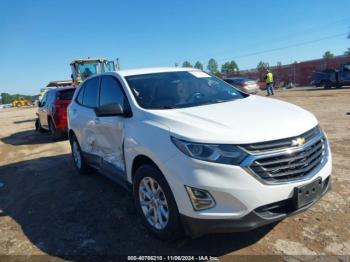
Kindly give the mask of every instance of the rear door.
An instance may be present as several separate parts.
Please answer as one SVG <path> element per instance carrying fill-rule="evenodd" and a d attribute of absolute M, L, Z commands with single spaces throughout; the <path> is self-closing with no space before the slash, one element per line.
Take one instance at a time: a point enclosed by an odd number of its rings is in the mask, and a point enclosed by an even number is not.
<path fill-rule="evenodd" d="M 124 175 L 125 173 L 125 169 L 123 145 L 124 141 L 124 129 L 125 123 L 130 118 L 126 118 L 123 116 L 99 116 L 96 120 L 96 145 L 97 151 L 102 160 L 103 164 L 102 169 L 105 169 L 107 174 L 114 170 L 117 174 Z M 123 91 L 122 85 L 120 84 L 119 80 L 114 77 L 109 75 L 101 76 L 101 79 L 99 105 L 101 106 L 113 103 L 117 103 L 126 108 L 128 105 L 127 99 Z"/>
<path fill-rule="evenodd" d="M 69 110 L 69 116 L 72 127 L 76 135 L 81 148 L 86 158 L 89 163 L 95 165 L 99 165 L 97 148 L 96 147 L 96 135 L 95 130 L 96 118 L 95 109 L 98 104 L 98 98 L 100 77 L 93 77 L 85 82 L 81 88 L 79 88 L 78 94 L 74 102 L 71 106 Z"/>

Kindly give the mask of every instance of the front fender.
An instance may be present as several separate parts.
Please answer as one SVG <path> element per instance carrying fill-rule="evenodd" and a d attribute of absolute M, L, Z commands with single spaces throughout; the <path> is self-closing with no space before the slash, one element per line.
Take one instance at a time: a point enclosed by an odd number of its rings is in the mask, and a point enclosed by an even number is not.
<path fill-rule="evenodd" d="M 126 126 L 125 138 L 124 143 L 124 148 L 125 162 L 128 182 L 132 184 L 132 169 L 133 163 L 136 157 L 140 155 L 143 155 L 151 159 L 158 167 L 162 171 L 162 167 L 165 162 L 174 156 L 179 152 L 177 148 L 173 145 L 170 139 L 170 135 L 169 128 L 157 122 L 149 120 L 145 120 L 136 124 L 134 123 L 131 125 Z"/>

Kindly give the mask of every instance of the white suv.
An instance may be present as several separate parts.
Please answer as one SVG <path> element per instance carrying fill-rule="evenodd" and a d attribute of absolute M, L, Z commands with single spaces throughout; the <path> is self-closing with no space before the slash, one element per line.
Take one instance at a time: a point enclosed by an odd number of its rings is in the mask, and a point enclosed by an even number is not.
<path fill-rule="evenodd" d="M 151 68 L 119 71 L 92 76 L 79 86 L 68 109 L 69 134 L 74 162 L 79 172 L 85 174 L 92 167 L 112 179 L 119 182 L 132 190 L 137 208 L 149 230 L 162 239 L 178 238 L 182 233 L 195 237 L 206 233 L 244 231 L 277 221 L 308 208 L 330 189 L 331 156 L 327 138 L 313 115 L 297 106 L 278 100 L 245 94 L 219 79 L 199 70 L 186 68 Z"/>

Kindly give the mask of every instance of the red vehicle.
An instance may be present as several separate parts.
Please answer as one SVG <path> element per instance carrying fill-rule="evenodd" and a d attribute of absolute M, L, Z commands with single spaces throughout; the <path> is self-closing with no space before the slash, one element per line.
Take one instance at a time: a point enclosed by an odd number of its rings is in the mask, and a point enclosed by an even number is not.
<path fill-rule="evenodd" d="M 37 117 L 35 125 L 37 131 L 50 131 L 53 138 L 55 140 L 61 139 L 63 137 L 67 134 L 67 108 L 70 103 L 76 89 L 72 87 L 57 87 L 59 88 L 52 89 L 46 92 L 41 100 L 38 104 L 38 108 Z"/>

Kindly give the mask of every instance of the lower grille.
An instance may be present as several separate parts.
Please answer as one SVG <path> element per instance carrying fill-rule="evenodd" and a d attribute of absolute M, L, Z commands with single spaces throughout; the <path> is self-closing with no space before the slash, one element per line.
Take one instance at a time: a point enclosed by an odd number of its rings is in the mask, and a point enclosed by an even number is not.
<path fill-rule="evenodd" d="M 319 136 L 319 138 L 312 142 L 297 150 L 292 150 L 288 151 L 288 149 L 275 155 L 269 155 L 257 157 L 249 166 L 250 170 L 262 179 L 271 182 L 282 182 L 300 179 L 308 175 L 322 163 L 326 155 L 326 141 L 323 136 Z"/>
<path fill-rule="evenodd" d="M 297 209 L 294 204 L 293 197 L 288 199 L 276 202 L 259 207 L 254 210 L 256 212 L 261 216 L 268 218 L 270 218 L 278 216 L 282 214 L 288 215 L 289 214 L 296 211 Z M 329 177 L 322 182 L 322 189 L 321 194 L 320 196 L 324 195 L 329 189 L 330 185 L 330 177 Z"/>

